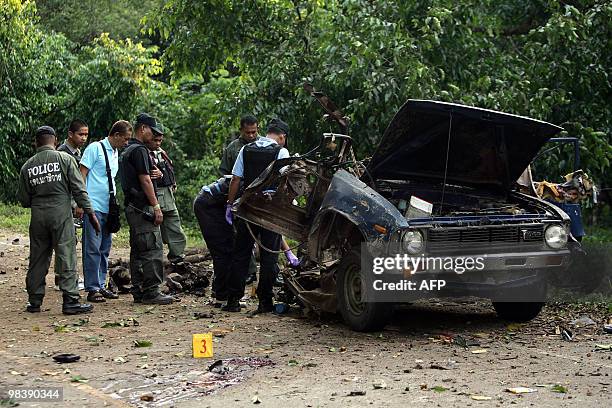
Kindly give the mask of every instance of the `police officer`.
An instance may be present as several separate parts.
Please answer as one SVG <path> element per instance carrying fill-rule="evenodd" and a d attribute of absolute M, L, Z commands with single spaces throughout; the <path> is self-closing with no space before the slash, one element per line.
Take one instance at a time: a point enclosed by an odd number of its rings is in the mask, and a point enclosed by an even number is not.
<path fill-rule="evenodd" d="M 223 153 L 219 167 L 220 176 L 230 175 L 239 153 L 243 146 L 259 139 L 258 132 L 258 119 L 251 115 L 244 115 L 240 121 L 240 136 L 229 144 L 223 151 Z"/>
<path fill-rule="evenodd" d="M 227 280 L 229 276 L 231 265 L 234 233 L 231 225 L 225 221 L 225 207 L 231 176 L 225 176 L 209 185 L 204 185 L 193 203 L 194 212 L 198 221 L 202 235 L 213 260 L 214 273 L 212 287 L 216 300 L 215 306 L 220 307 L 222 302 L 227 300 Z"/>
<path fill-rule="evenodd" d="M 155 134 L 152 142 L 149 148 L 151 152 L 154 164 L 160 172 L 160 177 L 154 180 L 158 201 L 161 207 L 163 215 L 163 221 L 160 226 L 163 243 L 168 245 L 168 260 L 172 263 L 181 262 L 184 258 L 184 252 L 187 241 L 186 237 L 181 225 L 181 219 L 176 204 L 174 193 L 176 190 L 176 179 L 172 162 L 165 151 L 161 147 L 163 140 L 163 134 Z"/>
<path fill-rule="evenodd" d="M 81 149 L 87 141 L 88 137 L 88 125 L 82 120 L 78 119 L 74 119 L 69 123 L 68 135 L 64 143 L 58 146 L 57 150 L 68 154 L 75 158 L 77 165 L 80 163 L 81 157 Z M 73 199 L 72 201 L 72 207 L 75 227 L 81 228 L 82 222 L 83 210 L 77 206 Z M 58 259 L 56 257 L 54 271 L 55 269 L 55 282 L 56 290 L 59 290 L 59 283 L 60 267 Z M 78 277 L 78 281 L 79 289 L 84 289 L 84 283 L 82 278 Z"/>
<path fill-rule="evenodd" d="M 159 287 L 163 281 L 163 244 L 159 225 L 163 222 L 163 215 L 151 177 L 154 167 L 147 146 L 151 144 L 155 134 L 164 134 L 155 118 L 145 113 L 141 113 L 137 117 L 134 129 L 134 137 L 129 141 L 128 146 L 121 155 L 119 166 L 120 178 L 125 197 L 125 211 L 130 230 L 130 271 L 133 288 L 132 294 L 135 303 L 156 304 L 169 304 L 173 302 L 173 297 L 164 295 L 159 292 Z"/>
<path fill-rule="evenodd" d="M 221 176 L 230 175 L 239 153 L 243 146 L 259 139 L 258 132 L 259 131 L 257 118 L 251 115 L 244 115 L 240 120 L 239 137 L 231 142 L 223 151 L 219 171 Z M 255 257 L 255 255 L 252 255 L 249 265 L 249 273 L 246 283 L 250 284 L 257 281 L 257 267 Z"/>
<path fill-rule="evenodd" d="M 42 126 L 36 132 L 36 141 L 37 153 L 21 167 L 18 191 L 18 198 L 22 206 L 31 209 L 31 218 L 29 230 L 30 240 L 30 253 L 26 284 L 29 300 L 26 310 L 33 313 L 40 311 L 45 292 L 45 278 L 50 265 L 52 249 L 59 260 L 59 286 L 63 293 L 63 306 L 62 310 L 64 314 L 76 314 L 89 312 L 93 309 L 92 305 L 79 303 L 76 269 L 76 239 L 72 216 L 71 197 L 88 216 L 96 232 L 100 233 L 100 226 L 92 208 L 84 183 L 74 158 L 67 154 L 55 150 L 56 136 L 54 129 L 48 126 Z"/>
<path fill-rule="evenodd" d="M 56 150 L 67 153 L 74 157 L 78 165 L 81 159 L 81 149 L 87 141 L 88 137 L 88 126 L 82 119 L 74 119 L 69 123 L 68 135 L 64 143 L 58 146 Z M 77 206 L 73 199 L 72 202 L 73 214 L 75 227 L 82 228 L 82 222 L 83 210 Z M 54 271 L 55 269 L 55 282 L 56 290 L 59 290 L 59 284 L 60 266 L 56 257 Z M 84 283 L 82 278 L 78 277 L 78 281 L 79 289 L 84 289 Z"/>
<path fill-rule="evenodd" d="M 228 281 L 228 302 L 221 310 L 233 312 L 240 311 L 239 299 L 244 295 L 245 281 L 254 240 L 249 230 L 260 239 L 260 277 L 256 293 L 260 302 L 253 314 L 272 312 L 273 302 L 273 283 L 275 279 L 275 266 L 278 260 L 278 251 L 281 244 L 281 236 L 262 227 L 239 220 L 236 224 L 236 237 L 233 250 L 233 260 Z M 268 126 L 266 136 L 243 147 L 240 152 L 232 171 L 232 178 L 229 189 L 226 207 L 226 219 L 229 223 L 233 223 L 231 208 L 238 194 L 241 181 L 245 187 L 255 180 L 270 163 L 275 160 L 289 157 L 289 151 L 284 147 L 286 137 L 289 131 L 288 125 L 280 119 L 273 119 Z"/>

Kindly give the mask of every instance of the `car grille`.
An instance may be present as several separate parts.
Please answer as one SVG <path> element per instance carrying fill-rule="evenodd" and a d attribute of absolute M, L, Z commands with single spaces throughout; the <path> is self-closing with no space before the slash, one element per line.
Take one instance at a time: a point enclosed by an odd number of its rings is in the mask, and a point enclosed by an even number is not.
<path fill-rule="evenodd" d="M 526 243 L 541 243 L 544 237 L 543 228 L 543 224 L 520 224 L 518 225 L 490 226 L 456 227 L 442 228 L 433 228 L 428 230 L 427 235 L 427 246 L 430 251 L 435 250 L 472 247 L 481 247 L 484 245 L 493 245 L 504 244 L 508 245 Z"/>

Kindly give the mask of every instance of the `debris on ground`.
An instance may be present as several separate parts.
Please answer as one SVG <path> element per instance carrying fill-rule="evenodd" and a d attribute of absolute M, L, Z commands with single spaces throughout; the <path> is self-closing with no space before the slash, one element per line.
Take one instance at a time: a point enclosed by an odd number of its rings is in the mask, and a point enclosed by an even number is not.
<path fill-rule="evenodd" d="M 559 330 L 560 330 L 559 334 L 560 334 L 563 340 L 568 341 L 572 341 L 573 339 L 573 333 L 569 330 L 563 327 L 560 327 Z"/>
<path fill-rule="evenodd" d="M 180 262 L 164 262 L 164 275 L 166 278 L 164 282 L 160 287 L 160 291 L 165 294 L 170 294 L 187 293 L 198 296 L 204 296 L 206 288 L 209 286 L 212 279 L 213 270 L 212 259 L 209 253 L 204 254 L 201 249 L 195 248 L 187 250 L 184 259 Z M 129 268 L 128 262 L 122 259 L 118 259 L 109 263 L 108 271 L 109 277 L 109 289 L 123 293 L 130 293 L 131 287 Z"/>
<path fill-rule="evenodd" d="M 75 354 L 63 353 L 62 354 L 58 354 L 53 356 L 53 360 L 60 364 L 69 363 L 75 362 L 80 360 L 80 356 Z"/>
<path fill-rule="evenodd" d="M 373 388 L 376 389 L 386 389 L 387 387 L 387 385 L 385 381 L 381 379 L 382 380 L 378 380 L 373 383 Z"/>
<path fill-rule="evenodd" d="M 484 401 L 491 400 L 492 398 L 492 397 L 480 395 L 471 395 L 470 398 L 477 401 Z"/>
<path fill-rule="evenodd" d="M 514 387 L 512 388 L 507 388 L 506 391 L 511 393 L 514 394 L 519 394 L 532 393 L 538 391 L 536 390 L 531 388 L 523 387 Z"/>
<path fill-rule="evenodd" d="M 571 325 L 578 328 L 589 326 L 596 325 L 596 322 L 589 317 L 587 316 L 582 316 L 570 322 Z"/>

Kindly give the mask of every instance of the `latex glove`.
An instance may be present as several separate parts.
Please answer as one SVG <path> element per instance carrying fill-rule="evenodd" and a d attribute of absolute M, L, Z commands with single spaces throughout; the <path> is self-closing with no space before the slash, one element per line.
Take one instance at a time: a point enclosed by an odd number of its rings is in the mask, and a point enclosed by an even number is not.
<path fill-rule="evenodd" d="M 287 260 L 291 266 L 296 267 L 300 264 L 299 260 L 293 253 L 289 248 L 288 250 L 284 251 L 285 255 Z"/>
<path fill-rule="evenodd" d="M 230 225 L 234 224 L 233 223 L 233 215 L 231 211 L 232 209 L 232 204 L 227 203 L 226 205 L 225 218 L 226 222 Z"/>

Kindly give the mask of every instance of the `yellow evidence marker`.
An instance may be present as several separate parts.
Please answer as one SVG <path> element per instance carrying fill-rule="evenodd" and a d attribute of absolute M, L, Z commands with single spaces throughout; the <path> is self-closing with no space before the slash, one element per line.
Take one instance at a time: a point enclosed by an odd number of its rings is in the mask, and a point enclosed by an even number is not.
<path fill-rule="evenodd" d="M 206 333 L 202 334 L 193 334 L 192 342 L 193 350 L 193 358 L 202 358 L 213 357 L 213 350 L 212 333 Z"/>

